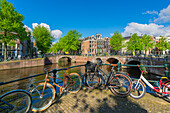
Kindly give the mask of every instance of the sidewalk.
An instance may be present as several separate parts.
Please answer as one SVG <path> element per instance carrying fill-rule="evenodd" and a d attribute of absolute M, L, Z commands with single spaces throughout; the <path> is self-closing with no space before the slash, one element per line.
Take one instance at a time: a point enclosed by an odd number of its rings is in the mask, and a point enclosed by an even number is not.
<path fill-rule="evenodd" d="M 60 99 L 56 99 L 56 100 L 52 106 L 45 111 L 43 112 L 46 113 L 170 113 L 170 102 L 168 102 L 165 100 L 161 98 L 153 96 L 153 95 L 146 93 L 144 97 L 140 99 L 136 100 L 137 99 L 133 99 L 129 96 L 124 98 L 118 97 L 111 93 L 110 90 L 100 89 L 91 90 L 84 87 L 77 94 L 73 94 L 67 93 L 68 94 L 62 96 Z"/>

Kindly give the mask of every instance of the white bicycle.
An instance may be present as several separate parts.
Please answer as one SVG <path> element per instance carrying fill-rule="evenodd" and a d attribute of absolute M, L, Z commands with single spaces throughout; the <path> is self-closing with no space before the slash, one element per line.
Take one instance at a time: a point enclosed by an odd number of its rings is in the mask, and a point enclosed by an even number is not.
<path fill-rule="evenodd" d="M 137 99 L 141 98 L 145 95 L 146 89 L 146 85 L 144 84 L 147 84 L 152 90 L 156 92 L 157 95 L 161 97 L 165 96 L 166 97 L 170 100 L 170 79 L 169 79 L 166 77 L 161 77 L 160 82 L 159 80 L 159 84 L 158 86 L 154 86 L 147 81 L 144 77 L 143 74 L 145 72 L 145 73 L 149 73 L 147 72 L 148 71 L 143 71 L 139 65 L 138 66 L 141 71 L 141 74 L 139 79 L 137 80 L 132 81 L 132 90 L 130 94 L 131 97 Z M 164 80 L 165 80 L 165 82 L 161 81 Z"/>

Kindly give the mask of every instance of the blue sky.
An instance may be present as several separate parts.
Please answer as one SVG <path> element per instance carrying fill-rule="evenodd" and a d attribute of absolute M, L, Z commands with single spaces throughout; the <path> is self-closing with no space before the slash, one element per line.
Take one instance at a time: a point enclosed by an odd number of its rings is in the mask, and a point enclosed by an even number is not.
<path fill-rule="evenodd" d="M 168 31 L 170 28 L 169 24 L 170 22 L 170 0 L 7 0 L 13 4 L 17 11 L 22 14 L 26 18 L 23 22 L 25 25 L 33 29 L 32 23 L 36 23 L 40 24 L 43 23 L 49 26 L 51 31 L 55 30 L 59 30 L 62 32 L 62 36 L 66 35 L 69 30 L 74 29 L 82 33 L 82 37 L 85 37 L 93 35 L 97 33 L 101 33 L 103 37 L 110 37 L 115 31 L 119 31 L 123 36 L 127 36 L 131 33 L 138 33 L 138 35 L 146 33 L 149 35 L 170 35 Z M 157 32 L 161 30 L 161 32 Z M 152 30 L 155 29 L 155 31 Z"/>

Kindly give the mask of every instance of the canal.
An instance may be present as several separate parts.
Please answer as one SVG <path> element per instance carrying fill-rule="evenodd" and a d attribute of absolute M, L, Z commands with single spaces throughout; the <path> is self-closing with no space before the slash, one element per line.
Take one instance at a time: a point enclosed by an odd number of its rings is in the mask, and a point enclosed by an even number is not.
<path fill-rule="evenodd" d="M 17 69 L 6 70 L 0 71 L 0 82 L 5 82 L 18 79 L 37 74 L 44 73 L 44 68 L 49 68 L 47 69 L 51 70 L 56 68 L 59 69 L 71 66 L 79 65 L 83 65 L 85 63 L 70 63 L 67 62 L 63 63 L 49 65 L 36 67 L 23 68 Z M 16 89 L 24 89 L 28 91 L 30 90 L 29 84 L 35 84 L 35 85 L 39 84 L 36 82 L 42 81 L 42 83 L 46 75 L 44 75 L 36 77 L 32 78 L 31 78 L 24 80 L 12 83 L 5 85 L 1 85 L 0 88 L 0 95 L 8 91 Z M 131 78 L 132 77 L 139 78 L 140 74 L 140 70 L 137 68 L 131 68 L 127 69 L 122 69 L 123 72 L 128 72 Z M 67 73 L 75 72 L 80 74 L 81 76 L 85 71 L 85 67 L 83 66 L 81 67 L 71 68 Z M 103 69 L 105 73 L 109 73 L 111 69 L 111 67 L 109 66 L 102 66 L 102 71 Z M 148 79 L 156 79 L 157 77 L 157 76 L 149 74 L 150 75 L 144 76 Z M 61 76 L 65 72 L 63 71 L 57 73 Z M 115 70 L 116 72 L 116 67 Z"/>

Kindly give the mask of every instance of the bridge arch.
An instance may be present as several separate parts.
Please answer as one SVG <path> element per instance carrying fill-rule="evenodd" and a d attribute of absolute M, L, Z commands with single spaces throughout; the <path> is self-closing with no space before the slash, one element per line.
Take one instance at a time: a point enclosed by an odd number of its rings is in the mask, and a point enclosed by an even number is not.
<path fill-rule="evenodd" d="M 101 58 L 97 58 L 94 60 L 98 61 L 102 61 L 103 62 Z"/>
<path fill-rule="evenodd" d="M 137 60 L 131 60 L 129 61 L 125 64 L 130 64 L 135 65 L 139 64 L 140 66 L 141 62 Z"/>
<path fill-rule="evenodd" d="M 139 76 L 141 72 L 140 71 L 139 67 L 135 66 L 136 67 L 132 66 L 125 66 L 126 72 L 129 73 L 130 78 L 131 77 L 139 78 L 141 76 Z M 141 65 L 141 62 L 137 60 L 131 60 L 126 63 L 127 64 L 128 64 L 131 65 L 129 64 L 133 65 L 137 65 L 137 64 Z M 132 72 L 132 70 L 133 70 L 133 71 Z"/>
<path fill-rule="evenodd" d="M 112 58 L 107 58 L 106 61 L 107 63 L 116 64 L 120 62 L 121 63 L 119 59 L 111 57 Z"/>
<path fill-rule="evenodd" d="M 68 61 L 66 62 L 71 62 L 73 60 L 69 57 L 67 56 L 63 56 L 59 58 L 58 61 L 59 62 L 63 61 L 65 62 Z"/>

